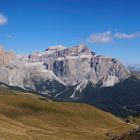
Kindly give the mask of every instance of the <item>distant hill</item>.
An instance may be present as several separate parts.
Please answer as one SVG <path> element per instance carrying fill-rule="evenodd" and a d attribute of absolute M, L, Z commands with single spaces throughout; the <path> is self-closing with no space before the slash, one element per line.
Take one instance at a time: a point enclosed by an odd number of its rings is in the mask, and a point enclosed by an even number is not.
<path fill-rule="evenodd" d="M 140 65 L 139 64 L 135 64 L 133 65 L 129 65 L 127 66 L 130 71 L 140 72 Z"/>
<path fill-rule="evenodd" d="M 138 65 L 134 64 L 136 65 L 128 65 L 128 69 L 132 72 L 132 74 L 136 75 L 139 79 L 140 77 L 140 65 L 136 64 Z"/>
<path fill-rule="evenodd" d="M 0 139 L 9 140 L 9 139 L 20 140 L 45 140 L 49 139 L 54 140 L 60 140 L 64 139 L 71 140 L 107 140 L 111 138 L 116 135 L 120 135 L 122 133 L 126 132 L 134 126 L 125 123 L 109 113 L 104 112 L 88 105 L 83 104 L 58 102 L 54 102 L 42 97 L 37 96 L 33 94 L 24 94 L 16 91 L 0 88 Z"/>

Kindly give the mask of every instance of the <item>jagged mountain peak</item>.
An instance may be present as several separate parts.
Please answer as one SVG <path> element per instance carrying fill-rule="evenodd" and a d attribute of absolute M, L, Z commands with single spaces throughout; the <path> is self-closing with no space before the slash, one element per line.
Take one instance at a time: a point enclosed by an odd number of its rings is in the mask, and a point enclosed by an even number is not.
<path fill-rule="evenodd" d="M 68 57 L 73 58 L 75 56 L 81 56 L 86 55 L 91 56 L 95 54 L 96 53 L 94 53 L 89 49 L 88 48 L 86 45 L 82 44 L 69 48 L 67 48 L 61 45 L 48 47 L 49 48 L 44 51 L 46 52 L 34 52 L 30 54 L 28 58 L 30 59 L 27 59 L 31 62 L 45 62 L 49 60 L 47 59 L 54 59 L 63 58 L 61 59 Z"/>
<path fill-rule="evenodd" d="M 53 46 L 48 47 L 48 49 L 46 49 L 46 54 L 50 54 L 53 53 L 57 54 L 58 52 L 58 57 L 74 56 L 77 56 L 81 54 L 82 56 L 84 54 L 91 55 L 91 50 L 89 50 L 87 46 L 84 44 L 81 44 L 71 47 L 68 48 L 61 45 Z"/>

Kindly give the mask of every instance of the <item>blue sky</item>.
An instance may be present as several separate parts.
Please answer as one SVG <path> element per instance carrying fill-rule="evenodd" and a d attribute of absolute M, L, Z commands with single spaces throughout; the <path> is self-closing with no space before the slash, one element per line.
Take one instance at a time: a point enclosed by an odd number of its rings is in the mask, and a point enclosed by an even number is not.
<path fill-rule="evenodd" d="M 2 43 L 7 50 L 13 50 L 19 53 L 30 53 L 34 51 L 41 51 L 45 50 L 48 46 L 53 45 L 63 45 L 67 47 L 73 46 L 79 44 L 83 42 L 87 44 L 90 48 L 98 54 L 101 54 L 113 57 L 115 57 L 120 60 L 125 64 L 140 64 L 140 0 L 0 0 L 0 45 Z"/>

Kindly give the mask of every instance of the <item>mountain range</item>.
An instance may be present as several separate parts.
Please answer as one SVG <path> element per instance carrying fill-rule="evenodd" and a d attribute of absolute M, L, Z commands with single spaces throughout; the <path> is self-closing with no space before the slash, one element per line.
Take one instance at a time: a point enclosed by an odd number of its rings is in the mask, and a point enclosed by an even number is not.
<path fill-rule="evenodd" d="M 81 44 L 70 48 L 66 48 L 60 45 L 56 46 L 51 46 L 47 48 L 44 52 L 34 52 L 30 54 L 23 55 L 17 54 L 11 51 L 5 52 L 1 46 L 0 51 L 0 72 L 1 74 L 0 79 L 1 87 L 6 87 L 24 91 L 32 92 L 54 100 L 72 102 L 81 102 L 86 103 L 112 113 L 116 115 L 122 116 L 126 116 L 140 111 L 139 105 L 140 97 L 140 82 L 139 78 L 128 70 L 121 62 L 114 58 L 107 57 L 102 55 L 96 55 L 96 53 L 92 51 L 84 44 Z"/>

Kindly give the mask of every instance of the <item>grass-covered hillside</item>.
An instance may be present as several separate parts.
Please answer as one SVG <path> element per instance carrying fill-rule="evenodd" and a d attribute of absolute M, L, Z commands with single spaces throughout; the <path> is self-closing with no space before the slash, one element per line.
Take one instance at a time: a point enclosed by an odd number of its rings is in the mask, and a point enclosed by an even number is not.
<path fill-rule="evenodd" d="M 64 140 L 62 139 L 71 140 L 100 140 L 104 140 L 109 139 L 113 136 L 127 131 L 134 126 L 124 123 L 117 118 L 110 114 L 97 109 L 88 105 L 75 103 L 54 102 L 47 100 L 42 99 L 35 95 L 27 94 L 22 94 L 18 92 L 0 88 L 0 139 L 9 140 L 50 140 L 48 139 L 55 140 Z"/>

